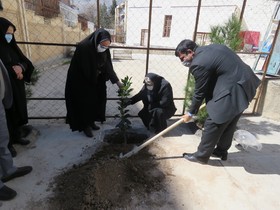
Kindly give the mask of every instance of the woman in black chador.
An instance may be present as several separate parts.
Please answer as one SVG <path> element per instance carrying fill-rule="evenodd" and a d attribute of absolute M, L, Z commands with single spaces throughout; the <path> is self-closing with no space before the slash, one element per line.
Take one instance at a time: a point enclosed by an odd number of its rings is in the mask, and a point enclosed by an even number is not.
<path fill-rule="evenodd" d="M 16 143 L 25 145 L 31 142 L 28 140 L 22 139 L 22 132 L 21 134 L 22 127 L 28 123 L 28 118 L 26 97 L 25 88 L 25 82 L 30 82 L 32 71 L 33 73 L 34 68 L 30 60 L 25 56 L 17 45 L 14 35 L 16 29 L 15 25 L 8 20 L 0 16 L 0 57 L 9 74 L 10 79 L 12 87 L 13 95 L 13 104 L 11 108 L 5 110 L 6 112 L 7 123 L 10 137 L 9 146 L 8 146 L 13 156 L 15 156 L 16 152 L 12 145 Z"/>
<path fill-rule="evenodd" d="M 103 29 L 97 29 L 96 31 L 87 37 L 78 44 L 71 62 L 68 72 L 66 83 L 65 94 L 67 113 L 66 122 L 69 124 L 72 131 L 84 131 L 85 135 L 93 138 L 92 129 L 96 130 L 100 128 L 94 124 L 96 120 L 101 122 L 105 121 L 105 114 L 107 93 L 106 90 L 106 81 L 110 80 L 113 84 L 116 83 L 120 88 L 122 85 L 113 69 L 109 47 L 111 40 L 109 32 Z"/>
<path fill-rule="evenodd" d="M 176 110 L 173 99 L 173 92 L 170 83 L 161 76 L 154 73 L 149 73 L 145 76 L 144 83 L 145 83 L 142 88 L 137 94 L 127 101 L 126 105 L 134 104 L 141 100 L 142 100 L 144 106 L 142 110 L 138 114 L 139 118 L 140 117 L 147 129 L 154 129 L 155 133 L 159 133 L 167 127 L 167 123 L 166 120 L 170 118 L 175 114 Z"/>

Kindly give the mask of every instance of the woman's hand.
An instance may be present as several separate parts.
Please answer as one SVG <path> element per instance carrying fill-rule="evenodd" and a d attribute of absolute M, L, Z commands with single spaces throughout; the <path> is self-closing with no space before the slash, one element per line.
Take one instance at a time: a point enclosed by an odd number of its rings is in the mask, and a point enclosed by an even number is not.
<path fill-rule="evenodd" d="M 122 88 L 123 87 L 123 83 L 122 83 L 119 81 L 117 81 L 117 84 L 119 88 Z"/>
<path fill-rule="evenodd" d="M 23 71 L 21 66 L 20 65 L 16 65 L 12 67 L 15 72 L 17 76 L 17 79 L 22 80 L 23 78 Z"/>

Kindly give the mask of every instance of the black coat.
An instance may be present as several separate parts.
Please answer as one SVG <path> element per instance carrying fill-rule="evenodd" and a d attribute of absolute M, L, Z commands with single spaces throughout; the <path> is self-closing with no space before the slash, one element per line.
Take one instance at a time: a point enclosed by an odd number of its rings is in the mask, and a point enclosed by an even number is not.
<path fill-rule="evenodd" d="M 95 121 L 105 121 L 106 98 L 107 98 L 106 89 L 106 81 L 110 80 L 113 84 L 119 80 L 115 72 L 114 72 L 109 49 L 102 53 L 97 53 L 97 45 L 105 38 L 110 39 L 110 35 L 105 29 L 98 29 L 79 43 L 76 49 L 69 68 L 66 81 L 65 94 L 67 113 L 67 122 L 72 130 L 73 131 L 77 130 L 81 131 L 87 126 L 91 125 Z"/>
<path fill-rule="evenodd" d="M 237 54 L 224 45 L 213 44 L 206 46 L 198 47 L 195 51 L 194 57 L 191 63 L 190 70 L 195 79 L 195 88 L 192 103 L 189 109 L 189 113 L 196 114 L 200 106 L 205 98 L 207 105 L 207 111 L 210 117 L 215 123 L 220 124 L 233 119 L 233 118 L 241 113 L 246 109 L 256 93 L 256 89 L 260 85 L 260 81 L 249 66 L 243 62 Z"/>
<path fill-rule="evenodd" d="M 9 21 L 4 18 L 0 17 L 0 57 L 9 74 L 11 84 L 13 93 L 13 104 L 9 111 L 9 118 L 14 118 L 12 119 L 7 119 L 9 123 L 12 120 L 14 125 L 22 125 L 28 123 L 27 106 L 25 88 L 25 82 L 30 82 L 32 72 L 33 72 L 34 68 L 30 60 L 25 56 L 17 45 L 16 41 L 14 37 L 10 43 L 7 43 L 5 36 L 7 30 L 9 26 L 12 26 L 16 32 L 16 27 Z M 24 71 L 23 76 L 23 80 L 18 80 L 15 72 L 12 67 L 15 65 L 21 65 Z"/>
<path fill-rule="evenodd" d="M 144 106 L 143 109 L 149 111 L 150 111 L 155 108 L 160 108 L 164 109 L 166 113 L 171 113 L 166 115 L 172 115 L 175 113 L 176 109 L 173 99 L 173 93 L 172 88 L 169 82 L 162 77 L 156 74 L 152 73 L 148 73 L 145 77 L 149 77 L 154 84 L 154 89 L 151 91 L 148 90 L 145 84 L 142 88 L 136 95 L 131 98 L 131 104 L 134 104 L 141 100 L 142 100 Z M 148 95 L 152 96 L 149 100 Z"/>

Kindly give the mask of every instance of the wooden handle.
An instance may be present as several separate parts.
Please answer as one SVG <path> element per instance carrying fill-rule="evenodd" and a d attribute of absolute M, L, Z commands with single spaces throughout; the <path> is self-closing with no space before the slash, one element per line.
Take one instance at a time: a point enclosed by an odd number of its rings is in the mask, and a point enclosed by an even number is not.
<path fill-rule="evenodd" d="M 159 137 L 163 135 L 174 128 L 185 121 L 184 120 L 182 117 L 181 119 L 171 125 L 164 130 L 159 133 L 151 138 L 149 139 L 145 142 L 139 146 L 134 148 L 133 150 L 124 155 L 120 154 L 120 158 L 126 158 L 132 156 L 134 154 L 135 154 L 145 147 L 151 143 Z M 204 104 L 200 106 L 199 110 L 200 110 L 206 106 L 205 102 Z"/>
<path fill-rule="evenodd" d="M 139 151 L 154 141 L 154 140 L 163 135 L 174 128 L 180 124 L 184 122 L 183 118 L 182 118 L 176 122 L 162 131 L 145 142 L 139 146 L 135 148 L 134 149 L 123 156 L 120 157 L 122 158 L 126 158 L 131 156 Z"/>

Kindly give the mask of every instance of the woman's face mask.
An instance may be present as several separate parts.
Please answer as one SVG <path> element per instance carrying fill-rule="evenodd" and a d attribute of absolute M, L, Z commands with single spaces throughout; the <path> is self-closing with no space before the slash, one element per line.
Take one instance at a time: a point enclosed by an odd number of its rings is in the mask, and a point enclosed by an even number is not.
<path fill-rule="evenodd" d="M 153 91 L 154 86 L 152 85 L 146 85 L 147 89 L 151 91 L 152 89 Z"/>
<path fill-rule="evenodd" d="M 98 44 L 97 48 L 97 52 L 101 53 L 106 51 L 109 47 L 105 46 L 103 46 L 100 44 Z"/>
<path fill-rule="evenodd" d="M 146 88 L 149 90 L 153 90 L 154 86 L 154 84 L 150 79 L 149 77 L 145 77 L 144 79 L 145 85 L 146 83 Z"/>
<path fill-rule="evenodd" d="M 10 43 L 13 37 L 13 35 L 11 34 L 5 34 L 5 38 L 8 44 L 9 43 Z"/>

